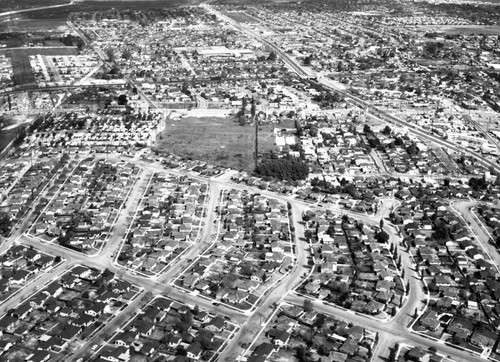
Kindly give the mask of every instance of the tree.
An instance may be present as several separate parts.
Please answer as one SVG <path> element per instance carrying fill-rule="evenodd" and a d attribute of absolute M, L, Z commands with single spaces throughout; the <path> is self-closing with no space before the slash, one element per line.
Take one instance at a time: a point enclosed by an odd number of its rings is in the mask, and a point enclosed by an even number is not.
<path fill-rule="evenodd" d="M 300 362 L 309 362 L 309 358 L 308 357 L 309 353 L 305 347 L 301 346 L 297 346 L 295 349 L 295 356 L 298 360 Z"/>
<path fill-rule="evenodd" d="M 0 212 L 0 235 L 5 236 L 7 236 L 10 231 L 12 222 L 10 215 L 6 212 Z"/>
<path fill-rule="evenodd" d="M 447 239 L 448 235 L 448 230 L 444 222 L 440 222 L 436 224 L 434 233 L 433 234 L 434 237 L 439 240 L 443 240 Z"/>
<path fill-rule="evenodd" d="M 26 129 L 24 126 L 20 126 L 19 128 L 18 126 L 17 134 L 16 138 L 14 140 L 14 144 L 16 147 L 22 144 L 26 136 Z"/>
<path fill-rule="evenodd" d="M 304 299 L 303 308 L 305 312 L 311 312 L 313 309 L 313 304 L 311 300 L 309 299 Z"/>
<path fill-rule="evenodd" d="M 128 49 L 124 49 L 122 53 L 122 58 L 126 60 L 129 60 L 131 57 L 132 56 L 130 50 L 127 48 Z"/>
<path fill-rule="evenodd" d="M 320 313 L 319 313 L 314 321 L 314 322 L 313 326 L 317 329 L 321 329 L 323 326 L 325 322 L 326 318 L 324 314 Z"/>
<path fill-rule="evenodd" d="M 106 51 L 104 51 L 108 61 L 113 62 L 114 62 L 115 58 L 114 54 L 114 50 L 111 48 L 109 47 L 104 50 Z"/>
<path fill-rule="evenodd" d="M 380 230 L 375 236 L 378 242 L 381 243 L 386 243 L 390 238 L 388 233 L 383 230 Z"/>
<path fill-rule="evenodd" d="M 126 105 L 128 101 L 127 98 L 128 97 L 124 94 L 120 94 L 122 95 L 118 96 L 118 100 L 117 101 L 118 105 Z"/>
<path fill-rule="evenodd" d="M 304 162 L 302 160 L 290 157 L 284 158 L 267 158 L 260 163 L 255 170 L 256 174 L 263 176 L 273 177 L 281 180 L 294 181 L 306 179 L 309 173 L 309 166 Z"/>

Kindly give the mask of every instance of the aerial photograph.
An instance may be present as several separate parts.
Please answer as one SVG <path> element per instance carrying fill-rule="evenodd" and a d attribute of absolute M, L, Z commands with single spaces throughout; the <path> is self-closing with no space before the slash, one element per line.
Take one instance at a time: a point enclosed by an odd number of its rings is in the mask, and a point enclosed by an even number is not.
<path fill-rule="evenodd" d="M 0 362 L 500 362 L 500 0 L 0 0 Z"/>

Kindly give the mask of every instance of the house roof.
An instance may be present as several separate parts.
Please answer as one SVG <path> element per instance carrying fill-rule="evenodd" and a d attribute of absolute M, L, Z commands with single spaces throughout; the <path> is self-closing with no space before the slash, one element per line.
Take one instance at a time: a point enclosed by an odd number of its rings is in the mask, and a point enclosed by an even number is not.
<path fill-rule="evenodd" d="M 202 351 L 201 345 L 197 342 L 190 344 L 188 348 L 187 347 L 187 352 L 192 354 L 196 356 L 198 356 Z"/>

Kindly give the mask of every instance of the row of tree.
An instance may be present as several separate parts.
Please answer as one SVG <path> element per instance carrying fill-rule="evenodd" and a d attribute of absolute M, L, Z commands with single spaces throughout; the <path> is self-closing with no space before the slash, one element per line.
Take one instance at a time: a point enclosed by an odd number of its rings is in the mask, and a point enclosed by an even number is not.
<path fill-rule="evenodd" d="M 276 178 L 281 180 L 292 181 L 302 180 L 306 179 L 309 173 L 309 166 L 303 161 L 299 159 L 291 157 L 284 158 L 267 158 L 260 163 L 255 170 L 256 174 L 260 176 Z"/>

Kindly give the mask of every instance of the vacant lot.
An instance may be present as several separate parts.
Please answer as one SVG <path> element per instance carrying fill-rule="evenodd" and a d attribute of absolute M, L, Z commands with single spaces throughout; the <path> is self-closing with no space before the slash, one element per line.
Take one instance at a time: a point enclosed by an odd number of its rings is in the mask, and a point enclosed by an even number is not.
<path fill-rule="evenodd" d="M 216 164 L 238 169 L 243 169 L 247 170 L 252 169 L 253 162 L 254 128 L 240 126 L 235 119 L 221 118 L 196 118 L 190 117 L 177 120 L 168 120 L 165 131 L 160 137 L 158 144 L 158 148 L 180 156 L 206 161 L 212 164 Z"/>
<path fill-rule="evenodd" d="M 254 150 L 255 128 L 251 126 L 240 126 L 236 118 L 228 118 L 206 117 L 200 118 L 188 117 L 177 120 L 167 120 L 166 130 L 158 138 L 158 149 L 163 150 L 184 157 L 206 161 L 210 164 L 219 165 L 240 170 L 252 171 L 254 167 Z M 259 153 L 274 148 L 274 139 L 271 126 L 260 127 L 259 136 Z"/>
<path fill-rule="evenodd" d="M 247 14 L 246 12 L 242 11 L 227 11 L 223 13 L 232 19 L 237 22 L 242 23 L 253 23 L 258 21 L 258 19 L 254 17 Z"/>

